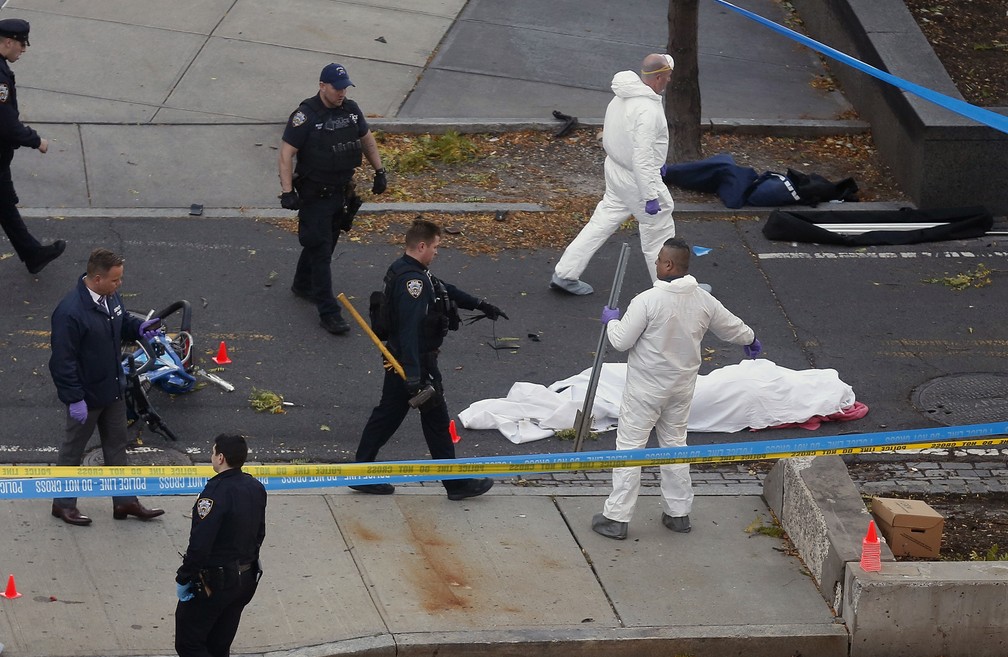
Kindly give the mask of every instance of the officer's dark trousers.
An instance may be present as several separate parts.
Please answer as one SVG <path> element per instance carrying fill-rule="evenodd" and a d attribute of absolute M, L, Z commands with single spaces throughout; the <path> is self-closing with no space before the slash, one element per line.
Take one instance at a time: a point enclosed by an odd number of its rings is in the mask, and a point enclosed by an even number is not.
<path fill-rule="evenodd" d="M 12 181 L 9 165 L 5 166 L 0 165 L 0 224 L 8 237 L 12 246 L 20 259 L 29 264 L 34 264 L 38 250 L 43 247 L 29 232 L 17 208 L 18 199 Z"/>
<path fill-rule="evenodd" d="M 213 591 L 210 599 L 199 596 L 187 602 L 178 602 L 176 610 L 175 648 L 179 657 L 229 657 L 230 648 L 236 634 L 244 608 L 253 599 L 257 586 L 258 570 L 254 567 L 239 575 L 239 585 L 226 589 Z"/>
<path fill-rule="evenodd" d="M 344 200 L 341 185 L 339 192 L 333 191 L 330 196 L 323 198 L 309 195 L 301 200 L 303 204 L 299 213 L 299 242 L 303 248 L 298 261 L 292 287 L 300 291 L 309 293 L 315 300 L 320 317 L 340 314 L 340 306 L 333 294 L 331 267 L 332 256 L 339 236 L 338 217 L 341 217 Z"/>
<path fill-rule="evenodd" d="M 88 443 L 96 428 L 98 429 L 105 466 L 124 466 L 129 464 L 126 451 L 128 440 L 126 403 L 121 397 L 107 407 L 89 407 L 87 417 L 83 425 L 70 417 L 68 409 L 65 424 L 65 436 L 57 457 L 57 466 L 80 466 Z M 54 505 L 65 508 L 72 508 L 77 506 L 77 498 L 54 498 Z M 129 504 L 137 500 L 136 496 L 113 496 L 113 505 Z"/>
<path fill-rule="evenodd" d="M 399 427 L 411 409 L 408 402 L 410 397 L 404 380 L 395 371 L 386 371 L 380 403 L 373 410 L 363 432 L 355 457 L 356 462 L 372 462 L 376 460 L 380 448 L 385 445 Z M 421 427 L 432 459 L 455 459 L 455 452 L 449 431 L 450 420 L 439 377 L 434 382 L 439 394 L 420 410 Z M 448 491 L 464 488 L 471 480 L 466 478 L 442 481 Z"/>

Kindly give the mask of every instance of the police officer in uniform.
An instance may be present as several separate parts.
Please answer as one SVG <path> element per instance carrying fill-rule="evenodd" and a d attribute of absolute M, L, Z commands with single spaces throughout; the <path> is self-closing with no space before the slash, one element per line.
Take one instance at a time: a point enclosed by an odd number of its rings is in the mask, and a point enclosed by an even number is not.
<path fill-rule="evenodd" d="M 379 195 L 387 189 L 387 179 L 375 139 L 359 106 L 346 97 L 346 89 L 353 85 L 343 65 L 331 63 L 321 71 L 318 94 L 306 100 L 291 114 L 282 137 L 279 159 L 280 196 L 282 208 L 299 211 L 299 241 L 303 248 L 297 266 L 291 290 L 296 296 L 315 302 L 322 327 L 334 334 L 346 334 L 351 327 L 343 318 L 332 290 L 331 261 L 340 228 L 349 229 L 344 223 L 348 200 L 347 188 L 352 182 L 355 169 L 362 164 L 362 154 L 375 170 L 372 192 Z"/>
<path fill-rule="evenodd" d="M 382 446 L 391 438 L 410 410 L 409 401 L 429 385 L 436 391 L 431 399 L 419 407 L 423 433 L 432 459 L 454 459 L 455 452 L 449 431 L 449 416 L 437 361 L 439 350 L 447 331 L 459 328 L 458 308 L 481 311 L 488 319 L 509 318 L 502 310 L 434 277 L 427 269 L 437 254 L 442 232 L 439 225 L 418 217 L 407 231 L 405 254 L 391 265 L 385 277 L 385 293 L 388 305 L 388 349 L 405 370 L 406 379 L 391 369 L 386 370 L 380 403 L 374 409 L 363 431 L 355 458 L 356 462 L 374 462 Z M 493 482 L 490 478 L 474 479 L 443 480 L 449 500 L 458 500 L 481 495 L 491 488 Z M 373 494 L 392 494 L 394 485 L 383 483 L 350 486 L 356 491 Z"/>
<path fill-rule="evenodd" d="M 10 165 L 16 149 L 24 146 L 36 149 L 43 154 L 48 151 L 48 141 L 40 137 L 36 131 L 20 122 L 14 75 L 8 64 L 17 61 L 29 46 L 29 23 L 21 19 L 10 18 L 0 20 L 0 222 L 16 253 L 32 274 L 39 273 L 44 267 L 63 253 L 66 245 L 62 239 L 43 247 L 29 232 L 17 208 L 19 201 L 13 185 Z"/>
<path fill-rule="evenodd" d="M 176 577 L 177 595 L 175 648 L 180 657 L 226 657 L 237 631 L 244 607 L 253 599 L 262 571 L 259 564 L 259 551 L 265 537 L 265 514 L 267 495 L 264 487 L 257 479 L 241 470 L 249 452 L 245 436 L 234 434 L 220 434 L 215 438 L 211 456 L 212 467 L 217 474 L 209 480 L 193 506 L 190 541 Z"/>

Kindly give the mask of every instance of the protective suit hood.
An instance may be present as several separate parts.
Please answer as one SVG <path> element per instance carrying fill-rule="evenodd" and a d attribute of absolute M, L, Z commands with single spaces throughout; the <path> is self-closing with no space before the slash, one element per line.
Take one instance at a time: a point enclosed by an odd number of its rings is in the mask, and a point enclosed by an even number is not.
<path fill-rule="evenodd" d="M 662 198 L 669 202 L 668 190 L 660 176 L 660 168 L 667 159 L 669 139 L 667 123 L 661 97 L 645 84 L 634 71 L 621 71 L 613 77 L 612 88 L 615 96 L 608 105 L 604 122 L 603 145 L 607 158 L 617 168 L 611 172 L 608 164 L 606 174 L 607 190 L 615 190 L 619 198 L 637 214 L 648 200 Z"/>
<path fill-rule="evenodd" d="M 658 280 L 654 282 L 654 287 L 667 290 L 673 292 L 683 292 L 681 293 L 691 292 L 698 287 L 698 281 L 691 275 L 687 274 L 670 281 Z"/>
<path fill-rule="evenodd" d="M 660 103 L 662 97 L 645 84 L 635 72 L 631 71 L 621 71 L 614 75 L 611 85 L 611 89 L 617 97 L 624 98 L 641 97 L 646 98 L 650 98 Z"/>

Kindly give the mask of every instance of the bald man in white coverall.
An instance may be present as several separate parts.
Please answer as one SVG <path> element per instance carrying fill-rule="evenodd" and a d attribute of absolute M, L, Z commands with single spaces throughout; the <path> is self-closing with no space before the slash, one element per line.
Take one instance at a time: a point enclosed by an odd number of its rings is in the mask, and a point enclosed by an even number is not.
<path fill-rule="evenodd" d="M 665 54 L 650 54 L 642 61 L 640 78 L 634 71 L 621 71 L 614 76 L 611 86 L 616 97 L 608 105 L 604 121 L 603 144 L 606 155 L 604 166 L 606 190 L 588 223 L 566 249 L 555 267 L 550 287 L 576 296 L 591 294 L 594 288 L 579 279 L 591 258 L 624 221 L 633 215 L 638 221 L 642 248 L 649 272 L 663 242 L 675 235 L 672 197 L 661 176 L 668 155 L 669 135 L 661 95 L 668 84 L 674 64 L 672 56 Z"/>
<path fill-rule="evenodd" d="M 655 262 L 656 281 L 651 288 L 637 295 L 631 302 L 624 317 L 619 320 L 619 309 L 604 308 L 602 318 L 610 344 L 617 350 L 629 351 L 626 381 L 619 414 L 616 444 L 617 450 L 640 449 L 646 447 L 652 428 L 656 429 L 659 446 L 686 446 L 687 423 L 701 360 L 700 344 L 708 329 L 724 341 L 742 345 L 747 358 L 757 358 L 762 348 L 752 329 L 730 312 L 713 296 L 698 286 L 696 279 L 688 274 L 691 247 L 680 239 L 668 239 L 662 246 Z M 613 491 L 605 503 L 603 512 L 593 516 L 592 530 L 609 538 L 625 539 L 639 492 L 641 467 L 613 468 Z M 662 522 L 669 530 L 685 533 L 691 530 L 689 518 L 693 496 L 688 464 L 660 466 L 663 515 Z"/>

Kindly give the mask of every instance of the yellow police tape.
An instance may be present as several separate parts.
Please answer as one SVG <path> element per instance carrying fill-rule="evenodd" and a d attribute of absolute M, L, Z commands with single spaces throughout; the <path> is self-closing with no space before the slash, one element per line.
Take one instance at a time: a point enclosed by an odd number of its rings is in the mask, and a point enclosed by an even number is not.
<path fill-rule="evenodd" d="M 1008 436 L 986 436 L 982 439 L 958 439 L 881 445 L 866 445 L 838 448 L 752 452 L 744 449 L 745 443 L 732 444 L 726 453 L 710 456 L 636 456 L 644 452 L 653 453 L 659 450 L 642 450 L 575 453 L 568 455 L 550 454 L 526 457 L 520 462 L 507 462 L 515 457 L 500 457 L 496 460 L 442 460 L 366 463 L 275 465 L 245 465 L 242 470 L 257 477 L 333 477 L 454 476 L 482 476 L 610 469 L 620 467 L 640 467 L 690 463 L 720 463 L 787 458 L 888 452 L 913 449 L 985 448 L 1008 444 Z M 0 467 L 0 478 L 141 477 L 211 477 L 215 474 L 211 466 L 28 466 L 8 465 Z M 671 448 L 675 450 L 719 450 L 717 444 L 693 448 Z M 808 441 L 779 441 L 783 444 Z"/>

